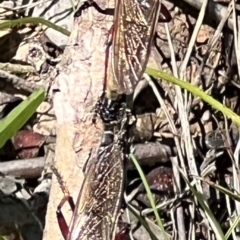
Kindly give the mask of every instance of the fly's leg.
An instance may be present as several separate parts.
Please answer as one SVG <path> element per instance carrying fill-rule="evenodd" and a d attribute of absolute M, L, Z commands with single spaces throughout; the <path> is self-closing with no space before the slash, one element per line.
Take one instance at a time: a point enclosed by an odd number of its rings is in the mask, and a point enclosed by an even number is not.
<path fill-rule="evenodd" d="M 94 7 L 98 12 L 106 15 L 110 15 L 113 16 L 114 14 L 114 9 L 112 8 L 108 8 L 104 9 L 100 8 L 98 4 L 94 1 L 92 0 L 89 0 L 85 1 L 75 13 L 74 16 L 74 18 L 79 17 L 82 15 L 82 11 L 85 10 L 90 7 Z"/>
<path fill-rule="evenodd" d="M 129 225 L 125 227 L 115 236 L 115 240 L 125 240 L 127 237 L 129 233 L 130 229 Z"/>
<path fill-rule="evenodd" d="M 100 8 L 98 4 L 95 1 L 91 0 L 86 0 L 75 13 L 74 16 L 74 18 L 79 17 L 82 15 L 82 11 L 85 10 L 90 7 L 94 7 L 98 12 L 106 15 L 110 15 L 113 16 L 114 14 L 114 9 L 112 8 L 108 8 L 104 9 Z M 168 10 L 164 4 L 161 4 L 161 7 L 160 12 L 164 17 L 163 19 L 160 15 L 159 20 L 159 22 L 163 23 L 166 22 L 170 22 L 172 18 L 169 11 Z"/>
<path fill-rule="evenodd" d="M 166 22 L 170 22 L 172 18 L 169 11 L 168 10 L 164 4 L 161 4 L 161 6 L 160 13 L 164 16 L 164 20 L 160 15 L 158 22 L 164 23 Z"/>
<path fill-rule="evenodd" d="M 123 240 L 127 239 L 128 236 L 130 231 L 130 224 L 126 223 L 121 220 L 119 220 L 119 224 L 121 225 L 120 231 L 116 234 L 115 239 L 116 240 Z"/>
<path fill-rule="evenodd" d="M 62 234 L 65 240 L 67 240 L 68 235 L 69 231 L 69 227 L 62 213 L 61 209 L 65 202 L 68 202 L 72 211 L 74 212 L 75 206 L 73 199 L 70 195 L 69 191 L 62 177 L 59 173 L 55 166 L 53 166 L 51 167 L 54 174 L 56 175 L 57 179 L 57 180 L 64 195 L 64 196 L 60 203 L 57 207 L 57 209 L 56 213 L 59 226 Z"/>

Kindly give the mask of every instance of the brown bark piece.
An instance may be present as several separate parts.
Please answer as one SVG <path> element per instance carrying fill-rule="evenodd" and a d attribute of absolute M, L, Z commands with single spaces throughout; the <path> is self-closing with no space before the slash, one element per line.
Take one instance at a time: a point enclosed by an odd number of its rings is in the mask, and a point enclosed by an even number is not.
<path fill-rule="evenodd" d="M 105 42 L 107 38 L 107 34 L 112 24 L 112 16 L 107 16 L 99 13 L 93 8 L 88 8 L 83 12 L 82 16 L 74 20 L 74 26 L 61 62 L 61 69 L 55 83 L 54 88 L 58 90 L 55 94 L 54 99 L 54 107 L 57 119 L 57 140 L 55 162 L 56 167 L 66 183 L 75 202 L 79 193 L 84 176 L 82 170 L 84 165 L 88 159 L 90 160 L 96 157 L 96 150 L 98 149 L 103 132 L 103 126 L 101 120 L 97 119 L 96 125 L 92 125 L 92 118 L 94 114 L 94 108 L 103 90 L 104 65 L 105 57 Z M 63 239 L 57 222 L 56 213 L 57 207 L 63 195 L 54 175 L 50 195 L 46 219 L 46 222 L 43 239 L 47 240 L 58 239 Z M 70 223 L 72 213 L 68 205 L 62 209 L 67 222 Z M 99 6 L 103 8 L 110 7 L 110 1 L 98 1 Z"/>

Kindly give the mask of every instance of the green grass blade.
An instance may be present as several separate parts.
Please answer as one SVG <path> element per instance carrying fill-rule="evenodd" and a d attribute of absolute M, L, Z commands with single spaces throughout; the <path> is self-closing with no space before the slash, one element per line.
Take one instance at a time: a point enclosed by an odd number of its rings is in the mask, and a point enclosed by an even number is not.
<path fill-rule="evenodd" d="M 205 182 L 219 191 L 231 198 L 237 201 L 240 201 L 240 197 L 239 194 L 233 192 L 226 188 L 222 187 L 222 186 L 215 183 L 209 180 L 207 180 L 203 178 L 196 176 L 194 176 L 195 178 L 200 179 L 200 180 Z M 226 234 L 225 235 L 225 239 L 228 239 L 232 233 L 232 232 L 239 223 L 240 221 L 240 216 L 238 216 L 233 223 Z"/>
<path fill-rule="evenodd" d="M 137 214 L 130 204 L 127 204 L 127 206 L 130 212 L 138 219 L 142 226 L 146 229 L 150 236 L 152 240 L 158 240 L 158 239 L 151 230 L 146 220 L 141 216 Z"/>
<path fill-rule="evenodd" d="M 25 100 L 15 108 L 4 118 L 0 120 L 0 148 L 3 147 L 7 140 L 14 136 L 17 132 L 29 119 L 35 112 L 38 106 L 42 103 L 45 98 L 45 92 L 43 88 L 39 88 L 41 89 L 35 91 Z"/>
<path fill-rule="evenodd" d="M 225 235 L 225 239 L 228 239 L 231 235 L 236 226 L 239 224 L 240 220 L 240 216 L 238 216 L 235 220 L 231 226 L 228 230 L 226 234 Z"/>
<path fill-rule="evenodd" d="M 156 78 L 161 78 L 167 81 L 177 85 L 187 90 L 196 96 L 200 97 L 201 99 L 209 104 L 215 109 L 219 110 L 220 111 L 229 118 L 231 118 L 239 127 L 240 125 L 240 117 L 230 109 L 225 106 L 203 91 L 194 85 L 182 80 L 178 79 L 171 75 L 158 70 L 150 69 L 152 68 L 146 68 L 146 73 Z"/>
<path fill-rule="evenodd" d="M 144 174 L 137 160 L 134 156 L 133 154 L 129 154 L 129 155 L 135 166 L 138 171 L 139 174 L 142 180 L 144 186 L 146 190 L 148 198 L 152 208 L 157 221 L 157 223 L 163 234 L 164 238 L 164 239 L 168 239 L 168 237 L 166 233 L 163 225 L 158 213 L 158 211 L 156 207 L 155 200 L 154 202 L 153 196 L 150 189 Z"/>
<path fill-rule="evenodd" d="M 195 178 L 207 183 L 208 184 L 224 194 L 225 195 L 227 195 L 234 200 L 239 201 L 240 203 L 240 195 L 237 193 L 235 193 L 230 190 L 226 188 L 224 188 L 224 187 L 209 180 L 205 179 L 201 177 L 195 176 L 193 174 L 193 178 L 194 176 Z"/>
<path fill-rule="evenodd" d="M 197 199 L 202 208 L 204 209 L 206 214 L 208 215 L 208 219 L 214 233 L 215 233 L 216 239 L 221 240 L 225 240 L 225 237 L 220 225 L 219 226 L 219 222 L 218 222 L 209 208 L 205 203 L 203 197 L 199 192 L 195 190 L 195 188 L 191 186 L 191 185 L 185 177 L 183 175 L 183 177 L 185 181 L 188 185 L 191 191 Z"/>
<path fill-rule="evenodd" d="M 20 26 L 26 24 L 34 24 L 39 25 L 37 24 L 42 24 L 59 32 L 67 36 L 70 36 L 70 32 L 66 29 L 59 26 L 51 22 L 40 17 L 26 17 L 24 18 L 18 18 L 20 19 L 6 21 L 2 23 L 0 23 L 0 30 L 3 30 L 8 28 L 12 28 L 18 26 Z"/>

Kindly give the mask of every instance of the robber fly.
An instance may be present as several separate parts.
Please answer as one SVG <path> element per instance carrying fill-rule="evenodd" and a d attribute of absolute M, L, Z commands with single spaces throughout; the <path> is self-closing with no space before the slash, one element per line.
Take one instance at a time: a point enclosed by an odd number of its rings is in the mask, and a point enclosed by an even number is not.
<path fill-rule="evenodd" d="M 124 239 L 125 233 L 115 236 L 115 231 L 120 210 L 123 191 L 124 173 L 124 156 L 119 139 L 121 139 L 120 135 L 124 134 L 126 125 L 117 132 L 107 144 L 102 144 L 96 159 L 92 159 L 89 167 L 76 204 L 72 220 L 69 229 L 58 208 L 58 221 L 64 237 L 67 240 L 93 240 L 97 239 L 102 240 Z M 111 55 L 108 62 L 109 48 L 106 52 L 106 61 L 105 78 L 105 82 L 111 80 L 115 81 L 118 88 L 118 94 L 124 94 L 128 95 L 132 93 L 145 70 L 149 57 L 156 27 L 159 18 L 160 12 L 167 9 L 164 6 L 161 10 L 161 0 L 116 0 L 116 4 L 114 12 L 114 21 L 112 29 L 111 50 Z M 99 11 L 104 13 L 94 1 L 87 1 L 81 6 L 79 11 L 76 12 L 75 17 L 81 15 L 81 11 L 85 9 L 89 6 L 93 6 Z M 70 206 L 74 203 L 71 199 Z M 102 122 L 106 123 L 104 117 Z M 108 125 L 112 129 L 113 125 Z M 166 19 L 171 15 L 167 15 Z"/>

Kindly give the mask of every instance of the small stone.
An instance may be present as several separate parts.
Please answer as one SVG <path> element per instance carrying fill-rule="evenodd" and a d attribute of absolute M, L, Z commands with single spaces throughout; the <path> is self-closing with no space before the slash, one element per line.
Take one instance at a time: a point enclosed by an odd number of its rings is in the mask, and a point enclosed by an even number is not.
<path fill-rule="evenodd" d="M 211 114 L 209 110 L 206 110 L 203 114 L 201 119 L 203 123 L 205 123 L 209 121 L 211 117 Z"/>
<path fill-rule="evenodd" d="M 36 112 L 39 113 L 43 113 L 41 114 L 46 113 L 50 110 L 51 106 L 48 102 L 42 102 L 39 107 L 38 107 Z"/>

